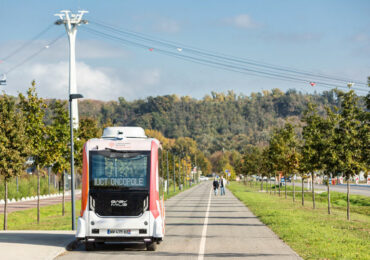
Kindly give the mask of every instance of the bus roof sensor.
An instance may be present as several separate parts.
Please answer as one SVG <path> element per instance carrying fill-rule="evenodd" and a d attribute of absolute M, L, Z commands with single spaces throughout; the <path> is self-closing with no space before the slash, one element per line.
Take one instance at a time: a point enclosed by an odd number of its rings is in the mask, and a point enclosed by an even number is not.
<path fill-rule="evenodd" d="M 104 129 L 102 138 L 107 139 L 114 139 L 133 138 L 147 138 L 147 137 L 143 128 L 139 127 L 108 127 Z"/>

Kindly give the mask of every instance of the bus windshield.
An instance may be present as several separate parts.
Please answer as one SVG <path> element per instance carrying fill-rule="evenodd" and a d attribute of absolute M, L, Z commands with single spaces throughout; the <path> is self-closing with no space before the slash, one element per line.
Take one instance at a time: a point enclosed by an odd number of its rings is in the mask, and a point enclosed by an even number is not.
<path fill-rule="evenodd" d="M 138 188 L 143 188 L 148 187 L 148 177 L 147 179 L 149 168 L 149 153 L 141 152 L 117 152 L 108 150 L 106 151 L 90 151 L 90 187 L 95 188 L 124 188 L 122 187 L 131 188 L 129 187 Z"/>

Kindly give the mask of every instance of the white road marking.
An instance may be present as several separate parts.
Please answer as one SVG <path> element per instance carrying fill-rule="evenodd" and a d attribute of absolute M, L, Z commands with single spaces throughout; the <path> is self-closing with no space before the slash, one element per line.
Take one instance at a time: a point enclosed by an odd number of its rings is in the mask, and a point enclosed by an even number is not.
<path fill-rule="evenodd" d="M 204 258 L 205 247 L 207 231 L 208 219 L 210 206 L 211 202 L 212 194 L 212 188 L 210 191 L 207 208 L 204 222 L 201 239 L 200 244 L 200 246 L 198 256 L 198 260 L 203 260 Z"/>

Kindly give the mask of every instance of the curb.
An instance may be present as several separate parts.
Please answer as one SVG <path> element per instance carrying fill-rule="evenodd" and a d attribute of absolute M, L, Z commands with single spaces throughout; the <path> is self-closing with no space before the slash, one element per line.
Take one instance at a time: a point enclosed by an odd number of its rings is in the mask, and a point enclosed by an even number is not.
<path fill-rule="evenodd" d="M 48 259 L 54 259 L 69 251 L 73 251 L 73 250 L 77 249 L 80 244 L 81 243 L 77 240 L 75 239 L 72 241 L 64 243 L 63 247 L 58 251 L 49 256 Z"/>
<path fill-rule="evenodd" d="M 7 202 L 9 204 L 20 202 L 31 201 L 37 200 L 37 196 L 32 196 L 30 197 L 22 197 L 22 198 L 17 200 L 13 198 L 14 199 L 8 199 Z M 47 199 L 49 198 L 60 197 L 64 195 L 61 193 L 56 193 L 54 194 L 40 195 L 40 199 Z M 0 200 L 0 205 L 5 204 L 5 202 L 2 198 L 2 200 Z M 65 196 L 69 195 L 72 193 L 69 191 L 67 192 L 65 192 Z M 78 190 L 74 193 L 76 194 L 80 194 L 81 192 L 81 190 Z"/>

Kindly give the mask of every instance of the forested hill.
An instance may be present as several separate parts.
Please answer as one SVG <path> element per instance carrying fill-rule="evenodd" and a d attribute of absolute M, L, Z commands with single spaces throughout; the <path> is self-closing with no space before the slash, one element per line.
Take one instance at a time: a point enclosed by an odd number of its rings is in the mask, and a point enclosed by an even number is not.
<path fill-rule="evenodd" d="M 228 150 L 235 149 L 241 151 L 246 144 L 256 144 L 266 142 L 270 131 L 276 126 L 281 126 L 288 120 L 298 122 L 308 102 L 317 103 L 322 109 L 324 105 L 334 105 L 336 101 L 333 91 L 326 92 L 320 95 L 316 94 L 312 95 L 298 93 L 292 89 L 285 93 L 277 89 L 260 93 L 253 93 L 249 96 L 237 95 L 231 91 L 226 94 L 213 92 L 200 100 L 195 99 L 188 96 L 180 97 L 174 95 L 151 97 L 130 102 L 121 97 L 116 101 L 106 102 L 90 100 L 79 101 L 80 117 L 95 117 L 102 125 L 107 124 L 134 126 L 140 126 L 144 128 L 159 130 L 167 137 L 172 138 L 183 137 L 191 137 L 197 141 L 200 149 L 210 153 L 223 149 Z"/>

